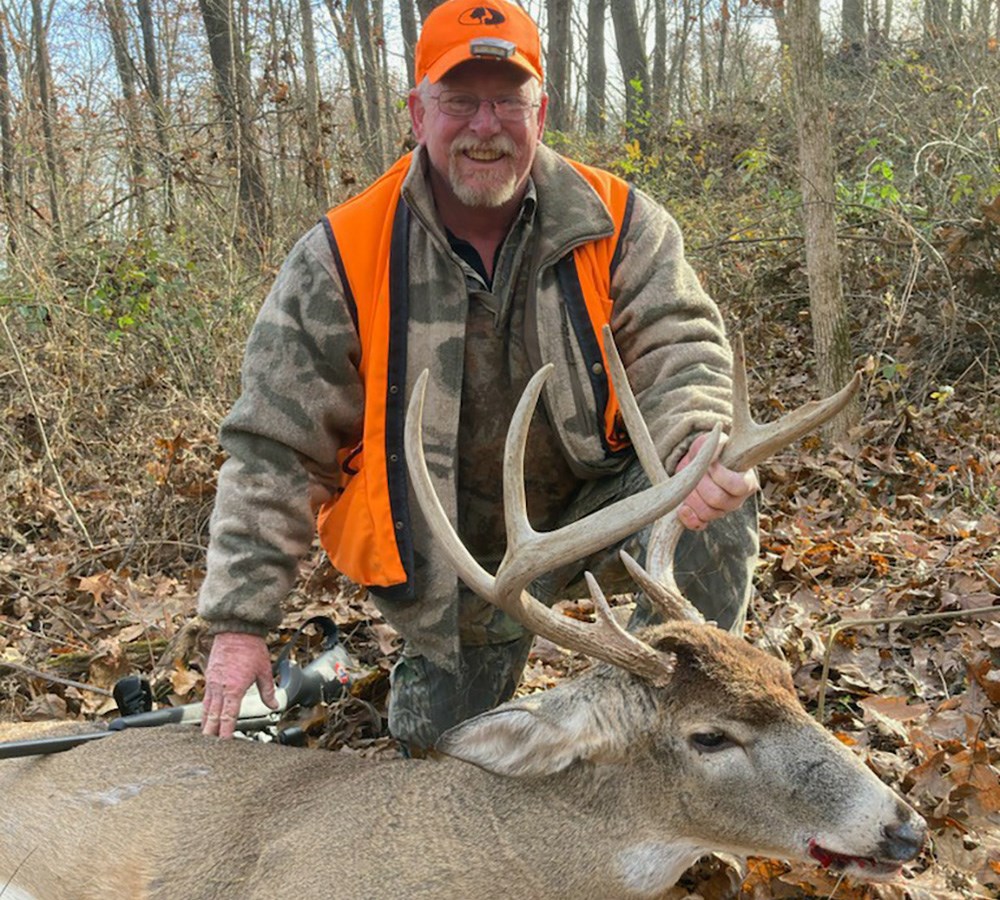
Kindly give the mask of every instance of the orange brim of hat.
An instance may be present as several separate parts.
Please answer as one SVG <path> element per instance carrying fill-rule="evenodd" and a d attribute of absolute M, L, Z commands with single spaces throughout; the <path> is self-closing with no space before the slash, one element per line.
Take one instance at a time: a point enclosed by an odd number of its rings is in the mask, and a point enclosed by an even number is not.
<path fill-rule="evenodd" d="M 470 60 L 489 60 L 494 58 L 472 53 L 469 45 L 453 47 L 427 68 L 425 75 L 431 83 L 435 83 L 451 69 L 463 62 Z M 516 50 L 511 56 L 494 61 L 515 64 L 540 81 L 544 80 L 540 71 L 520 52 Z"/>

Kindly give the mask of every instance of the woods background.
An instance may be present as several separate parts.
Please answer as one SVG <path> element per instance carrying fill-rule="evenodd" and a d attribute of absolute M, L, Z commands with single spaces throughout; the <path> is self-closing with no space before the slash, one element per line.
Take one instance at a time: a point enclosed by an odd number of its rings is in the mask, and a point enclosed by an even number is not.
<path fill-rule="evenodd" d="M 870 889 L 835 884 L 820 871 L 756 860 L 745 874 L 708 862 L 679 886 L 707 897 L 993 897 L 1000 886 L 1000 621 L 989 613 L 1000 598 L 1000 402 L 997 309 L 1000 285 L 1000 2 L 973 0 L 794 2 L 540 0 L 523 4 L 542 25 L 550 106 L 546 142 L 563 153 L 616 171 L 659 199 L 681 224 L 692 261 L 731 325 L 747 337 L 754 406 L 761 418 L 835 388 L 857 366 L 867 375 L 861 400 L 832 430 L 763 468 L 763 544 L 750 638 L 788 659 L 803 699 L 930 819 L 935 841 L 906 882 Z M 200 643 L 191 624 L 220 454 L 215 429 L 237 394 L 240 355 L 248 329 L 285 252 L 327 207 L 357 192 L 411 144 L 405 105 L 417 27 L 434 3 L 314 0 L 93 0 L 0 0 L 0 716 L 96 716 L 108 711 L 107 688 L 129 669 L 153 670 L 164 703 L 198 697 Z M 289 603 L 288 627 L 331 608 L 372 675 L 319 741 L 352 752 L 379 752 L 386 676 L 398 643 L 376 611 L 315 553 Z M 585 663 L 551 647 L 537 649 L 523 689 L 543 688 Z"/>

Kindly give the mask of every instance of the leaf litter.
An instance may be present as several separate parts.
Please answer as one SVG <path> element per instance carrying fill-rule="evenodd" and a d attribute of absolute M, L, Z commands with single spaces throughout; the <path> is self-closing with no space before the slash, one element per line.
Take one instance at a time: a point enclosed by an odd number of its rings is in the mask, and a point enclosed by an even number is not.
<path fill-rule="evenodd" d="M 876 885 L 852 884 L 814 866 L 751 858 L 745 865 L 712 856 L 695 867 L 666 896 L 670 898 L 836 897 L 842 900 L 907 900 L 995 897 L 1000 890 L 1000 618 L 976 610 L 1000 608 L 1000 440 L 983 425 L 988 411 L 954 399 L 919 415 L 897 415 L 887 402 L 870 413 L 850 446 L 831 452 L 808 440 L 761 467 L 761 553 L 747 638 L 788 661 L 800 696 L 825 724 L 928 819 L 932 835 L 924 854 L 894 882 Z M 160 399 L 160 417 L 137 406 L 131 432 L 143 440 L 87 460 L 84 447 L 70 444 L 61 451 L 73 511 L 51 483 L 45 460 L 27 441 L 16 470 L 0 480 L 0 718 L 98 718 L 114 714 L 107 692 L 122 674 L 141 671 L 151 678 L 158 703 L 187 703 L 199 698 L 208 643 L 194 610 L 203 574 L 206 525 L 222 456 L 211 429 L 219 411 L 187 409 L 173 396 Z M 317 548 L 303 564 L 275 649 L 312 615 L 331 615 L 365 672 L 347 697 L 325 710 L 300 712 L 313 744 L 344 753 L 393 756 L 396 749 L 384 730 L 388 674 L 402 643 L 366 594 L 333 570 Z M 544 690 L 586 668 L 588 660 L 539 639 L 518 690 Z M 583 618 L 593 615 L 586 603 L 565 604 L 564 613 Z M 790 379 L 776 393 L 799 394 L 805 386 Z M 89 543 L 79 531 L 74 513 L 86 521 Z M 757 409 L 780 404 L 758 396 Z"/>

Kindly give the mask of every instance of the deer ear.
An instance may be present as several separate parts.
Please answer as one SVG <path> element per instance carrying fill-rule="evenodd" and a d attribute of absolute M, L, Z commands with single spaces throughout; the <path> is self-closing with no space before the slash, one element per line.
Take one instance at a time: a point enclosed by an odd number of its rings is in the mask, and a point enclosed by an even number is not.
<path fill-rule="evenodd" d="M 438 752 L 466 761 L 495 774 L 513 777 L 535 777 L 555 774 L 579 760 L 605 763 L 624 759 L 629 738 L 628 729 L 610 721 L 607 709 L 597 715 L 589 692 L 581 692 L 578 682 L 575 690 L 568 691 L 558 688 L 512 701 L 451 728 L 441 736 L 436 745 Z"/>

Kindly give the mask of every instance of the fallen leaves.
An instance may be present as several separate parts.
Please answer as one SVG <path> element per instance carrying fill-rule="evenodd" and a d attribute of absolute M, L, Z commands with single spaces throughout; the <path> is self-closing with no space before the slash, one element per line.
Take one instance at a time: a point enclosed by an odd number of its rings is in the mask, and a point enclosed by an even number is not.
<path fill-rule="evenodd" d="M 830 453 L 811 440 L 761 467 L 762 549 L 748 636 L 788 660 L 799 695 L 815 712 L 823 696 L 825 725 L 921 811 L 932 824 L 931 843 L 922 858 L 895 882 L 873 886 L 850 884 L 814 866 L 751 859 L 744 870 L 713 858 L 692 869 L 668 898 L 834 897 L 838 900 L 912 900 L 993 897 L 1000 891 L 1000 622 L 969 611 L 1000 604 L 1000 440 L 989 413 L 963 398 L 960 387 L 896 409 L 892 390 L 871 392 L 867 422 L 850 447 Z M 112 709 L 106 695 L 53 681 L 53 675 L 107 689 L 126 671 L 152 674 L 160 702 L 188 703 L 200 696 L 206 642 L 193 617 L 204 561 L 205 529 L 221 455 L 212 433 L 221 411 L 178 411 L 160 394 L 161 409 L 141 405 L 135 396 L 135 419 L 116 433 L 133 435 L 133 446 L 115 445 L 80 413 L 75 424 L 88 441 L 66 443 L 61 456 L 73 502 L 95 541 L 89 548 L 50 478 L 34 437 L 38 424 L 22 409 L 11 420 L 22 437 L 18 471 L 0 475 L 0 656 L 25 668 L 0 670 L 0 714 L 33 718 L 102 717 Z M 393 753 L 392 744 L 383 735 L 388 674 L 401 642 L 368 595 L 333 571 L 318 549 L 303 563 L 296 589 L 287 604 L 281 640 L 314 614 L 333 616 L 352 652 L 369 670 L 354 696 L 330 712 L 322 745 L 357 754 Z M 585 659 L 539 639 L 519 686 L 522 693 L 548 689 L 590 665 Z M 781 385 L 762 386 L 756 409 L 779 408 L 811 388 L 805 370 L 781 374 Z M 568 603 L 563 611 L 577 619 L 593 616 L 587 603 Z M 314 717 L 303 722 L 309 730 L 325 726 Z M 901 616 L 905 621 L 872 623 L 867 620 Z"/>

